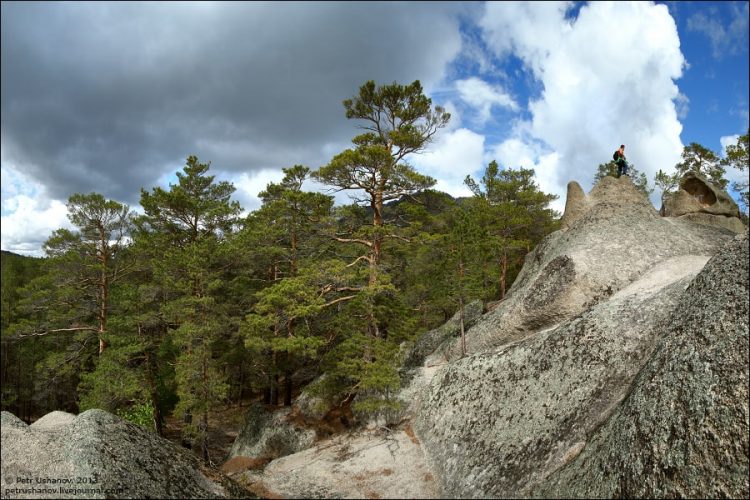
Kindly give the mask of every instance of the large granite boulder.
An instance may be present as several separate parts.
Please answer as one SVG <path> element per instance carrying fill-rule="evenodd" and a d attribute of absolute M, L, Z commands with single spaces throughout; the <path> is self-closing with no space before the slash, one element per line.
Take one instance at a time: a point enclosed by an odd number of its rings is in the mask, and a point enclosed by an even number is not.
<path fill-rule="evenodd" d="M 604 178 L 576 210 L 578 215 L 564 229 L 549 236 L 527 258 L 525 266 L 503 305 L 482 317 L 466 336 L 473 355 L 455 359 L 436 371 L 419 398 L 414 427 L 446 496 L 473 497 L 529 496 L 562 467 L 574 460 L 600 426 L 606 423 L 630 391 L 639 372 L 650 359 L 664 332 L 675 322 L 674 313 L 687 288 L 708 260 L 735 237 L 729 230 L 660 217 L 642 195 L 637 196 L 629 179 Z M 716 295 L 717 303 L 742 310 L 737 292 Z M 737 427 L 726 427 L 726 442 L 741 450 Z M 640 436 L 639 446 L 658 446 L 659 436 Z M 567 490 L 540 493 L 567 496 Z"/>
<path fill-rule="evenodd" d="M 443 367 L 430 381 L 415 422 L 415 429 L 448 496 L 480 498 L 526 496 L 529 487 L 555 470 L 577 453 L 593 431 L 604 422 L 626 394 L 634 378 L 645 363 L 681 294 L 709 257 L 684 256 L 676 257 L 654 267 L 645 276 L 573 319 L 497 349 L 458 360 Z"/>
<path fill-rule="evenodd" d="M 660 263 L 681 256 L 712 256 L 722 244 L 732 238 L 735 233 L 723 228 L 703 226 L 684 221 L 661 217 L 644 195 L 638 191 L 628 177 L 615 178 L 607 176 L 601 179 L 588 195 L 581 197 L 580 186 L 573 182 L 568 191 L 574 193 L 574 202 L 567 202 L 561 230 L 550 234 L 527 256 L 523 267 L 504 300 L 499 306 L 481 317 L 467 335 L 467 348 L 470 353 L 482 352 L 518 340 L 580 314 L 599 301 L 606 299 L 636 280 Z M 449 359 L 459 359 L 460 345 L 455 340 L 448 351 Z"/>
<path fill-rule="evenodd" d="M 272 411 L 259 404 L 253 404 L 247 412 L 245 424 L 232 446 L 229 457 L 243 456 L 251 458 L 268 460 L 295 453 L 310 447 L 315 442 L 316 434 L 314 430 L 304 426 L 302 422 L 293 419 L 292 408 L 288 407 Z"/>
<path fill-rule="evenodd" d="M 2 412 L 2 461 L 1 484 L 3 498 L 237 498 L 250 497 L 246 491 L 217 471 L 207 468 L 190 452 L 140 427 L 102 410 L 89 410 L 76 416 L 62 412 L 53 412 L 29 426 L 9 412 Z"/>
<path fill-rule="evenodd" d="M 604 425 L 587 439 L 581 441 L 583 450 L 575 460 L 534 489 L 534 494 L 545 497 L 616 497 L 747 498 L 749 494 L 750 422 L 748 389 L 749 341 L 748 237 L 746 233 L 737 238 L 708 263 L 682 296 L 666 322 L 665 335 L 661 337 L 655 352 L 641 372 L 628 396 Z"/>
<path fill-rule="evenodd" d="M 744 232 L 746 228 L 739 218 L 740 214 L 738 206 L 728 193 L 714 185 L 705 176 L 689 170 L 681 179 L 679 190 L 671 196 L 665 200 L 662 210 L 664 216 L 675 217 L 701 224 L 723 227 L 738 233 Z"/>

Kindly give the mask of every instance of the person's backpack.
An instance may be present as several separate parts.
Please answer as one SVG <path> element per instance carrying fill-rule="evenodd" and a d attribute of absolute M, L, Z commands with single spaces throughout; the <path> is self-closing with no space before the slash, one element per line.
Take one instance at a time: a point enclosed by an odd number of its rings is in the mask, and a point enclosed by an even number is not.
<path fill-rule="evenodd" d="M 618 159 L 618 154 L 619 150 L 616 150 L 613 154 L 613 160 L 617 161 Z"/>

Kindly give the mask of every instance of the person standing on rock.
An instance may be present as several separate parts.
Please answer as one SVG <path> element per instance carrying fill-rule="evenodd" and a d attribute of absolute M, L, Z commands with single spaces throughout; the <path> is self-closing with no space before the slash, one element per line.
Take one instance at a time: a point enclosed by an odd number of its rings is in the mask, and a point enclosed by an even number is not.
<path fill-rule="evenodd" d="M 619 178 L 623 175 L 628 175 L 628 165 L 624 153 L 625 145 L 621 145 L 619 149 L 615 151 L 613 155 L 613 159 L 617 167 L 617 173 L 616 177 Z"/>

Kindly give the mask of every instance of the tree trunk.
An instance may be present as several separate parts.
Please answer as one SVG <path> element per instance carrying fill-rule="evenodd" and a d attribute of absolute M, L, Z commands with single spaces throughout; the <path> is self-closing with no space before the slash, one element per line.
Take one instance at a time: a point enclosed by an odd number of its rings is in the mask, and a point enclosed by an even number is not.
<path fill-rule="evenodd" d="M 292 371 L 290 365 L 288 364 L 285 371 L 285 385 L 284 406 L 291 406 L 292 402 L 292 393 L 293 389 L 292 376 Z M 287 354 L 288 360 L 289 363 L 289 354 Z"/>
<path fill-rule="evenodd" d="M 502 300 L 505 298 L 506 288 L 507 266 L 507 251 L 503 251 L 503 255 L 501 261 L 501 270 L 499 283 L 500 287 L 500 295 L 499 299 Z"/>
<path fill-rule="evenodd" d="M 107 346 L 104 340 L 104 335 L 106 331 L 108 310 L 109 294 L 108 263 L 108 258 L 109 254 L 108 243 L 103 227 L 100 223 L 99 227 L 100 243 L 99 241 L 101 255 L 99 259 L 102 267 L 100 273 L 99 285 L 100 289 L 99 330 L 98 334 L 99 338 L 99 355 L 101 356 Z"/>
<path fill-rule="evenodd" d="M 292 228 L 290 236 L 290 275 L 293 277 L 297 275 L 297 234 L 296 229 Z"/>
<path fill-rule="evenodd" d="M 270 393 L 271 405 L 278 406 L 279 399 L 278 388 L 279 380 L 278 374 L 274 374 L 272 378 L 272 383 Z"/>
<path fill-rule="evenodd" d="M 466 349 L 464 315 L 464 307 L 463 284 L 465 272 L 463 260 L 459 260 L 459 309 L 460 331 L 461 345 L 461 349 L 462 357 L 466 355 Z"/>
<path fill-rule="evenodd" d="M 278 363 L 277 354 L 275 351 L 272 355 L 272 361 L 271 365 L 272 373 L 271 382 L 270 397 L 272 405 L 278 405 L 279 398 L 278 389 L 279 384 L 278 367 Z"/>
<path fill-rule="evenodd" d="M 149 389 L 151 402 L 153 409 L 152 417 L 155 431 L 156 431 L 157 435 L 164 437 L 163 426 L 163 417 L 161 412 L 156 380 L 156 373 L 155 364 L 152 352 L 148 348 L 146 351 L 146 379 Z M 141 328 L 139 324 L 139 333 Z"/>
<path fill-rule="evenodd" d="M 204 410 L 200 427 L 201 451 L 202 458 L 207 462 L 211 461 L 210 460 L 208 449 L 208 410 Z"/>
<path fill-rule="evenodd" d="M 16 392 L 15 413 L 19 418 L 23 419 L 22 406 L 23 399 L 22 396 L 21 359 L 21 355 L 20 342 L 15 345 L 19 348 L 17 349 L 16 364 Z M 31 370 L 33 374 L 34 367 L 32 363 Z"/>
<path fill-rule="evenodd" d="M 242 406 L 244 387 L 244 376 L 245 374 L 241 364 L 240 363 L 239 370 L 239 386 L 238 403 L 238 407 L 241 408 Z"/>
<path fill-rule="evenodd" d="M 192 423 L 193 416 L 190 410 L 186 410 L 183 414 L 183 423 L 188 425 Z M 192 442 L 183 435 L 181 442 L 182 446 L 188 449 L 192 449 Z"/>
<path fill-rule="evenodd" d="M 460 325 L 461 347 L 462 357 L 466 355 L 466 343 L 465 334 L 464 311 L 464 300 L 462 296 L 460 299 Z"/>
<path fill-rule="evenodd" d="M 378 191 L 372 194 L 371 205 L 373 212 L 373 224 L 374 230 L 369 263 L 369 277 L 368 286 L 372 287 L 376 286 L 378 279 L 378 269 L 381 256 L 383 234 L 381 232 L 383 225 L 382 211 L 383 207 L 382 191 Z M 375 317 L 373 304 L 369 302 L 368 309 L 368 332 L 370 336 L 377 338 L 381 337 L 380 329 L 376 318 Z"/>

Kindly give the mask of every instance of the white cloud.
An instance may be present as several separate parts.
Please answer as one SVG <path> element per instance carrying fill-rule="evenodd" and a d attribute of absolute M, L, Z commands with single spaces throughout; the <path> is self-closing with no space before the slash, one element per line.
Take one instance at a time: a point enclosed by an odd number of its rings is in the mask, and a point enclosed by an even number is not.
<path fill-rule="evenodd" d="M 720 143 L 722 147 L 722 156 L 726 156 L 726 150 L 727 146 L 733 145 L 737 144 L 739 137 L 739 133 L 734 135 L 726 136 L 722 136 L 720 139 Z"/>
<path fill-rule="evenodd" d="M 467 175 L 476 175 L 476 173 L 484 170 L 484 136 L 464 128 L 441 133 L 427 152 L 409 157 L 410 163 L 420 172 L 435 178 L 437 182 L 433 189 L 445 192 L 455 197 L 472 195 L 463 182 Z"/>
<path fill-rule="evenodd" d="M 540 166 L 540 184 L 549 183 L 551 192 L 565 198 L 567 182 L 575 179 L 586 189 L 590 188 L 597 165 L 609 160 L 613 150 L 625 143 L 628 159 L 651 180 L 655 171 L 672 169 L 679 160 L 682 149 L 680 138 L 682 126 L 678 120 L 676 105 L 684 106 L 685 102 L 673 80 L 681 77 L 685 61 L 681 53 L 677 29 L 665 6 L 642 2 L 594 2 L 582 7 L 575 21 L 565 19 L 568 3 L 534 2 L 500 2 L 488 4 L 486 14 L 481 23 L 488 44 L 500 57 L 512 50 L 533 73 L 543 86 L 541 96 L 530 103 L 531 120 L 517 123 L 514 135 L 527 144 L 540 141 L 549 148 L 529 147 L 529 151 L 536 152 L 533 163 Z"/>
<path fill-rule="evenodd" d="M 486 163 L 495 159 L 501 167 L 517 169 L 521 167 L 528 169 L 534 169 L 538 186 L 543 192 L 559 194 L 558 164 L 559 155 L 544 148 L 532 141 L 524 141 L 515 138 L 511 138 L 491 148 L 486 159 Z M 552 203 L 550 207 L 562 213 L 565 205 L 565 196 L 563 195 Z"/>
<path fill-rule="evenodd" d="M 477 109 L 479 125 L 485 124 L 490 117 L 491 110 L 494 105 L 514 111 L 518 109 L 518 105 L 512 97 L 501 88 L 493 86 L 475 76 L 467 79 L 459 80 L 455 82 L 456 87 L 462 100 L 471 106 Z"/>
<path fill-rule="evenodd" d="M 74 227 L 67 218 L 67 209 L 64 203 L 47 197 L 45 189 L 40 185 L 33 182 L 27 177 L 6 163 L 0 169 L 2 176 L 2 213 L 0 224 L 2 231 L 0 238 L 0 246 L 4 250 L 24 255 L 42 256 L 41 244 L 57 229 Z"/>
<path fill-rule="evenodd" d="M 234 197 L 238 200 L 245 211 L 253 211 L 258 209 L 263 204 L 258 195 L 260 192 L 264 191 L 269 183 L 278 183 L 283 179 L 284 175 L 281 170 L 271 169 L 265 169 L 251 174 L 245 173 L 230 179 L 236 189 Z"/>
<path fill-rule="evenodd" d="M 684 93 L 679 93 L 675 99 L 675 104 L 677 116 L 680 120 L 684 120 L 688 116 L 689 106 L 689 99 Z"/>
<path fill-rule="evenodd" d="M 695 13 L 686 21 L 688 30 L 702 33 L 709 39 L 712 49 L 712 55 L 719 60 L 726 54 L 736 54 L 747 51 L 748 29 L 748 3 L 744 2 L 741 7 L 736 3 L 729 3 L 731 21 L 725 26 L 721 21 L 717 7 L 713 6 L 708 10 Z"/>

